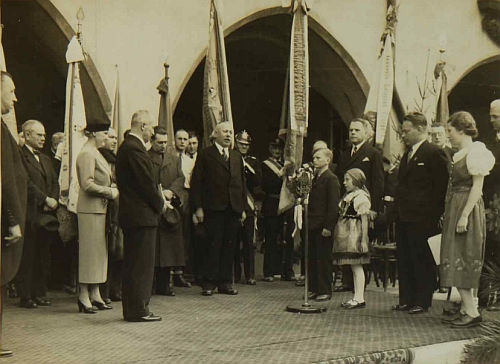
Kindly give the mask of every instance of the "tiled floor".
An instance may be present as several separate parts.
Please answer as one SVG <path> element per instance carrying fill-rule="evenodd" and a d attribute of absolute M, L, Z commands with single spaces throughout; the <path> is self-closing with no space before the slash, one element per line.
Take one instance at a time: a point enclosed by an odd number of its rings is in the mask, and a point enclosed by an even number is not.
<path fill-rule="evenodd" d="M 7 300 L 5 310 L 3 335 L 5 347 L 14 350 L 15 355 L 4 363 L 247 363 L 308 363 L 376 351 L 419 346 L 474 337 L 478 335 L 480 329 L 456 330 L 442 324 L 439 319 L 443 301 L 438 299 L 428 314 L 416 316 L 389 311 L 390 306 L 398 302 L 393 287 L 386 294 L 379 288 L 370 286 L 366 295 L 367 309 L 346 311 L 338 306 L 350 297 L 350 293 L 337 293 L 326 305 L 327 313 L 309 315 L 288 313 L 284 310 L 288 303 L 300 303 L 304 291 L 290 282 L 277 282 L 272 283 L 258 282 L 257 286 L 237 285 L 241 293 L 237 296 L 215 295 L 211 297 L 201 297 L 199 288 L 184 289 L 178 288 L 176 297 L 153 296 L 150 309 L 164 318 L 160 323 L 127 323 L 122 320 L 120 304 L 114 304 L 115 309 L 92 315 L 78 313 L 75 296 L 52 292 L 53 306 L 29 310 L 17 308 L 17 300 Z M 495 318 L 493 314 L 485 312 L 485 319 Z"/>

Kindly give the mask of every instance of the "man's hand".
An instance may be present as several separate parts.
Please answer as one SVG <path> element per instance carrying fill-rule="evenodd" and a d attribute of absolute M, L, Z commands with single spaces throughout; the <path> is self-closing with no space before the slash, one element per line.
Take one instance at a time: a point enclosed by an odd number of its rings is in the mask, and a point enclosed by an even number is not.
<path fill-rule="evenodd" d="M 198 208 L 194 214 L 193 215 L 193 222 L 196 226 L 199 223 L 203 223 L 204 219 L 204 212 L 202 208 Z"/>
<path fill-rule="evenodd" d="M 243 211 L 240 219 L 241 224 L 243 225 L 244 222 L 246 218 L 246 213 L 247 212 Z"/>
<path fill-rule="evenodd" d="M 9 227 L 9 236 L 5 237 L 6 242 L 7 240 L 6 246 L 8 246 L 19 241 L 22 237 L 21 229 L 19 224 L 14 226 Z"/>
<path fill-rule="evenodd" d="M 163 193 L 164 197 L 168 200 L 170 200 L 174 197 L 174 193 L 170 190 L 164 190 Z"/>
<path fill-rule="evenodd" d="M 54 199 L 50 197 L 47 197 L 45 201 L 46 206 L 51 210 L 55 210 L 57 208 L 58 204 L 58 202 Z"/>
<path fill-rule="evenodd" d="M 322 232 L 322 236 L 325 237 L 331 237 L 332 234 L 330 230 L 323 228 Z"/>

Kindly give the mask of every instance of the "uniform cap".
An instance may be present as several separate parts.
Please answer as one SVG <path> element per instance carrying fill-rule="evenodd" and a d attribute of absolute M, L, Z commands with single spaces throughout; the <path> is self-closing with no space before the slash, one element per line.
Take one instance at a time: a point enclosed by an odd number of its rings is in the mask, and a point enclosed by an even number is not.
<path fill-rule="evenodd" d="M 251 144 L 252 140 L 250 136 L 246 130 L 242 131 L 237 134 L 235 139 L 240 143 L 245 144 Z"/>

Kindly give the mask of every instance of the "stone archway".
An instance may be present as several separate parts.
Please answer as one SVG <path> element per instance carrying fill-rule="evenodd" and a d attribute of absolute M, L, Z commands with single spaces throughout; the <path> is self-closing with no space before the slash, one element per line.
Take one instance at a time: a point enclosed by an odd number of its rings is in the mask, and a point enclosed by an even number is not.
<path fill-rule="evenodd" d="M 285 76 L 288 63 L 291 23 L 292 17 L 280 8 L 273 8 L 253 15 L 251 19 L 245 19 L 226 30 L 226 48 L 234 119 L 236 131 L 246 129 L 258 142 L 253 151 L 260 157 L 264 157 L 267 149 L 267 141 L 277 136 Z M 316 139 L 324 139 L 337 150 L 343 147 L 346 137 L 346 123 L 362 114 L 368 89 L 368 84 L 361 70 L 340 43 L 317 22 L 311 18 L 309 35 L 310 69 L 310 123 L 309 134 L 305 143 L 306 151 Z M 176 126 L 195 130 L 201 133 L 201 111 L 204 58 L 204 51 L 193 67 L 192 73 L 188 74 L 175 103 L 174 122 Z"/>
<path fill-rule="evenodd" d="M 64 122 L 66 77 L 68 68 L 65 57 L 66 50 L 70 39 L 75 33 L 67 21 L 49 0 L 36 0 L 24 1 L 2 0 L 3 45 L 8 69 L 16 81 L 16 90 L 19 100 L 16 107 L 18 125 L 30 118 L 41 120 L 45 125 L 48 135 L 63 130 Z M 81 70 L 81 77 L 87 115 L 88 119 L 95 117 L 103 118 L 111 109 L 111 102 L 98 72 L 89 56 Z M 46 149 L 50 148 L 50 143 L 46 142 Z"/>
<path fill-rule="evenodd" d="M 479 131 L 479 140 L 488 143 L 494 142 L 496 134 L 490 124 L 489 119 L 489 106 L 491 102 L 496 99 L 500 99 L 500 70 L 500 56 L 495 56 L 479 62 L 468 70 L 455 85 L 449 94 L 449 99 L 450 113 L 462 110 L 470 112 L 474 117 L 477 123 Z"/>

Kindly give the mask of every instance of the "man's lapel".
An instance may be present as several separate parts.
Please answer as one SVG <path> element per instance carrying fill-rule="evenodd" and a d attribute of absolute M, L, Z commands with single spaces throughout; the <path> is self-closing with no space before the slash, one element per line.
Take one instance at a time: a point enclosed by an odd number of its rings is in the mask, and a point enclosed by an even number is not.
<path fill-rule="evenodd" d="M 38 162 L 33 154 L 25 145 L 24 147 L 23 145 L 22 150 L 28 162 L 29 163 L 33 166 L 41 173 L 45 176 L 45 172 L 42 167 L 40 163 L 41 162 Z"/>
<path fill-rule="evenodd" d="M 366 151 L 367 145 L 366 141 L 357 151 L 357 152 L 352 155 L 348 163 L 348 167 L 353 164 L 358 160 L 361 158 L 366 156 Z M 349 155 L 352 151 L 352 146 L 350 150 L 349 151 Z"/>
<path fill-rule="evenodd" d="M 218 149 L 214 144 L 213 146 L 209 147 L 208 154 L 213 158 L 219 162 L 221 164 L 227 169 L 229 170 L 229 165 L 221 154 Z"/>
<path fill-rule="evenodd" d="M 403 175 L 407 174 L 417 163 L 421 161 L 421 159 L 426 152 L 428 147 L 429 142 L 427 140 L 422 143 L 409 162 L 408 161 L 408 153 L 405 153 L 401 162 L 401 163 L 405 163 L 405 167 L 402 171 Z"/>

